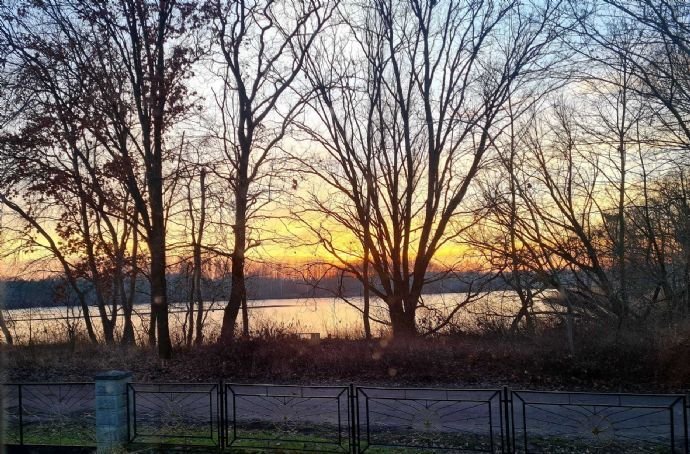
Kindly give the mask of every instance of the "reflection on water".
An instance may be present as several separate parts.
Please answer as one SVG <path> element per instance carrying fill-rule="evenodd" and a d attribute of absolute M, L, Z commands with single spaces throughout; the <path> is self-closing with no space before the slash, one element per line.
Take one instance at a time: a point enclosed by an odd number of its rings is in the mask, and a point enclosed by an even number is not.
<path fill-rule="evenodd" d="M 346 302 L 340 299 L 325 298 L 257 300 L 249 302 L 249 325 L 253 334 L 304 333 L 320 333 L 322 337 L 362 337 L 362 298 L 352 297 Z M 84 322 L 79 308 L 56 307 L 52 308 L 18 309 L 3 311 L 16 343 L 67 341 L 71 332 L 83 337 L 85 332 Z M 488 323 L 507 323 L 520 307 L 516 294 L 508 291 L 496 291 L 479 294 L 472 302 L 455 313 L 451 325 L 471 332 Z M 417 311 L 421 328 L 433 326 L 446 319 L 455 307 L 466 300 L 467 294 L 446 293 L 442 294 L 424 295 L 424 308 Z M 204 326 L 206 340 L 214 339 L 220 332 L 225 302 L 207 302 Z M 170 328 L 173 341 L 181 342 L 186 324 L 186 304 L 175 304 L 170 306 Z M 135 305 L 133 318 L 135 333 L 140 341 L 146 340 L 149 321 L 149 307 L 145 304 Z M 386 332 L 387 311 L 381 301 L 372 299 L 371 305 L 372 329 L 374 335 L 380 335 Z M 96 331 L 101 327 L 96 308 L 91 308 L 91 315 Z M 534 309 L 542 313 L 545 309 L 542 302 Z M 118 320 L 118 328 L 122 327 L 122 316 Z"/>

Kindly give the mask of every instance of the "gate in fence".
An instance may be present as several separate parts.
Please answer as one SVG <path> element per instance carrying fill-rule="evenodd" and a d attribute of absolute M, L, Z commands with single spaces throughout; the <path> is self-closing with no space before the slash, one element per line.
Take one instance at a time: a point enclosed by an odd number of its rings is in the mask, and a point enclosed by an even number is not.
<path fill-rule="evenodd" d="M 615 453 L 688 453 L 688 424 L 686 398 L 681 395 L 655 395 L 514 391 L 505 388 L 485 390 L 365 387 L 361 386 L 292 386 L 214 383 L 210 384 L 159 384 L 131 383 L 127 385 L 126 432 L 130 444 L 196 446 L 218 450 L 319 452 L 324 453 L 420 453 L 443 452 L 536 453 L 570 452 Z M 6 444 L 82 445 L 95 446 L 96 408 L 100 405 L 92 383 L 58 383 L 54 384 L 5 384 Z"/>

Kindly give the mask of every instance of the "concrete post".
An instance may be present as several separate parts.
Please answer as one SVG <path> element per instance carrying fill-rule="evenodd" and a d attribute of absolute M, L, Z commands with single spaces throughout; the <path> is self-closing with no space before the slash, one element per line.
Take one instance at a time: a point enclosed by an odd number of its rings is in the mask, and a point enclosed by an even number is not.
<path fill-rule="evenodd" d="M 127 385 L 131 380 L 131 372 L 119 371 L 108 371 L 95 375 L 96 426 L 97 453 L 109 453 L 121 451 L 127 441 L 127 426 L 128 422 L 127 413 Z"/>

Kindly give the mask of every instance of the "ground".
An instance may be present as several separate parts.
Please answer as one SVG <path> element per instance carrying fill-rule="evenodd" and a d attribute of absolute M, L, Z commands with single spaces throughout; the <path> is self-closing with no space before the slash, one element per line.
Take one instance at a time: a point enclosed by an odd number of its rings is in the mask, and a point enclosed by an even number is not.
<path fill-rule="evenodd" d="M 661 346 L 638 338 L 602 343 L 601 339 L 581 343 L 575 355 L 568 354 L 557 334 L 547 332 L 538 337 L 458 335 L 415 340 L 407 343 L 397 343 L 384 339 L 370 340 L 323 339 L 317 346 L 300 339 L 287 337 L 240 340 L 231 345 L 208 345 L 177 349 L 172 360 L 160 362 L 152 349 L 84 344 L 16 346 L 7 347 L 5 356 L 7 379 L 11 381 L 90 381 L 98 371 L 113 369 L 131 370 L 136 381 L 211 382 L 218 381 L 256 383 L 334 384 L 357 383 L 392 386 L 411 385 L 484 388 L 502 386 L 515 388 L 628 392 L 687 392 L 690 381 L 690 340 L 680 338 L 672 345 Z"/>

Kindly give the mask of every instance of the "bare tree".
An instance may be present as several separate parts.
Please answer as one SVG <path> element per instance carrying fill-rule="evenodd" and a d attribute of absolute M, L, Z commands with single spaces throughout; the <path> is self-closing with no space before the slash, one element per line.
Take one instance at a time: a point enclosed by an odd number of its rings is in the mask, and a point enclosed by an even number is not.
<path fill-rule="evenodd" d="M 402 338 L 416 334 L 416 314 L 424 287 L 452 271 L 435 259 L 437 252 L 464 229 L 461 219 L 462 207 L 489 148 L 501 131 L 508 94 L 524 85 L 534 71 L 543 70 L 540 58 L 554 38 L 547 23 L 558 14 L 557 4 L 550 2 L 532 10 L 514 2 L 411 2 L 402 4 L 383 0 L 345 10 L 346 30 L 339 31 L 311 59 L 306 71 L 319 96 L 309 104 L 320 124 L 303 123 L 302 128 L 320 149 L 316 156 L 301 160 L 301 165 L 320 187 L 310 195 L 308 207 L 295 213 L 337 263 L 357 278 L 388 305 L 394 336 Z M 351 235 L 368 251 L 376 282 L 369 282 L 355 264 L 363 257 L 350 254 L 339 243 L 337 235 Z M 346 32 L 356 44 L 356 51 L 346 51 L 341 37 Z M 327 218 L 320 223 L 313 222 L 314 217 Z"/>
<path fill-rule="evenodd" d="M 105 84 L 100 88 L 108 94 L 105 115 L 115 124 L 112 136 L 104 137 L 126 169 L 125 184 L 135 204 L 140 224 L 144 231 L 150 259 L 151 317 L 156 325 L 158 349 L 160 358 L 169 358 L 172 354 L 168 322 L 168 305 L 166 283 L 166 234 L 164 192 L 165 175 L 163 165 L 165 158 L 164 135 L 188 106 L 187 90 L 184 84 L 197 50 L 188 39 L 195 18 L 193 3 L 172 0 L 150 1 L 122 0 L 116 8 L 108 9 L 108 5 L 81 3 L 92 25 L 107 36 L 113 53 L 103 50 L 101 62 L 116 62 L 125 69 L 127 86 L 131 93 L 131 102 L 141 140 L 127 142 L 134 130 L 127 113 L 118 102 L 124 94 Z M 134 172 L 136 159 L 130 148 L 134 145 L 141 161 L 145 175 L 144 185 Z M 153 330 L 150 331 L 150 342 L 156 338 Z"/>
<path fill-rule="evenodd" d="M 64 26 L 68 19 L 52 4 L 44 4 L 18 17 L 10 10 L 2 10 L 7 21 L 0 31 L 9 51 L 5 74 L 11 75 L 16 97 L 25 101 L 21 116 L 17 118 L 2 139 L 4 170 L 2 175 L 5 191 L 1 201 L 38 234 L 38 241 L 29 241 L 51 252 L 61 265 L 68 281 L 80 298 L 89 335 L 95 341 L 83 288 L 79 288 L 79 279 L 87 278 L 93 286 L 105 341 L 113 342 L 117 311 L 118 297 L 113 297 L 109 315 L 105 294 L 107 281 L 111 281 L 118 291 L 119 286 L 104 275 L 103 262 L 123 261 L 122 241 L 127 242 L 129 228 L 126 222 L 119 225 L 112 212 L 122 200 L 112 186 L 111 173 L 99 167 L 105 163 L 96 146 L 88 140 L 87 107 L 82 101 L 90 78 L 76 54 L 69 52 L 52 52 L 54 48 L 67 45 L 69 41 L 78 38 L 76 30 Z M 50 34 L 38 35 L 33 28 L 36 22 L 44 22 Z M 21 191 L 25 197 L 23 206 L 11 200 L 11 196 Z M 97 249 L 114 252 L 110 257 L 97 256 Z M 81 249 L 83 255 L 77 263 L 71 263 L 70 256 L 79 255 Z M 56 236 L 49 233 L 51 221 L 55 222 Z M 55 236 L 66 243 L 61 245 Z M 52 213 L 57 219 L 49 219 Z"/>
<path fill-rule="evenodd" d="M 247 250 L 253 245 L 248 235 L 251 218 L 267 203 L 266 190 L 270 191 L 267 170 L 277 165 L 274 154 L 284 137 L 287 129 L 304 96 L 296 90 L 295 82 L 316 37 L 326 24 L 332 12 L 332 6 L 328 1 L 314 0 L 299 0 L 295 1 L 269 0 L 257 2 L 211 0 L 205 6 L 213 22 L 213 35 L 219 46 L 223 58 L 220 71 L 223 85 L 221 94 L 217 96 L 221 119 L 219 138 L 228 169 L 225 177 L 233 193 L 234 221 L 232 227 L 234 242 L 232 252 L 232 283 L 230 297 L 224 314 L 221 341 L 227 342 L 232 339 L 238 314 L 242 307 L 243 331 L 247 336 L 249 331 L 246 303 L 245 263 Z"/>
<path fill-rule="evenodd" d="M 690 130 L 686 121 L 690 106 L 690 78 L 686 70 L 690 57 L 690 11 L 684 2 L 644 0 L 621 1 L 617 0 L 601 0 L 592 3 L 591 7 L 583 9 L 575 4 L 572 9 L 580 24 L 580 32 L 589 42 L 609 54 L 616 54 L 625 59 L 636 81 L 635 92 L 654 100 L 662 109 L 657 112 L 659 122 L 668 133 L 663 140 L 663 145 L 687 147 L 690 140 Z M 629 36 L 622 40 L 618 28 L 611 24 L 627 20 Z"/>
<path fill-rule="evenodd" d="M 160 356 L 166 358 L 171 354 L 167 321 L 167 305 L 165 285 L 165 221 L 163 196 L 164 186 L 164 134 L 184 111 L 188 103 L 183 82 L 194 56 L 185 41 L 193 10 L 192 5 L 176 1 L 146 2 L 123 0 L 117 3 L 99 4 L 76 0 L 66 3 L 45 2 L 15 5 L 26 15 L 18 14 L 11 8 L 5 10 L 7 20 L 4 35 L 9 41 L 19 28 L 26 34 L 15 36 L 29 39 L 27 48 L 18 41 L 14 46 L 15 51 L 34 72 L 27 73 L 40 82 L 41 95 L 51 95 L 56 127 L 60 126 L 71 165 L 71 190 L 77 197 L 85 251 L 96 288 L 101 289 L 100 271 L 94 266 L 96 245 L 91 241 L 90 229 L 105 226 L 112 237 L 114 222 L 108 221 L 112 216 L 128 224 L 135 219 L 139 225 L 128 230 L 143 228 L 150 256 L 150 276 L 152 291 L 152 312 L 158 325 Z M 131 307 L 125 294 L 123 271 L 123 247 L 128 244 L 129 233 L 116 240 L 116 289 L 126 308 Z M 109 189 L 98 185 L 104 175 L 112 176 L 125 192 L 130 208 L 108 202 Z M 35 32 L 35 23 L 28 24 L 26 12 L 36 13 L 30 18 L 51 27 L 53 33 L 40 36 Z M 105 323 L 107 336 L 111 337 L 111 323 Z M 131 328 L 125 330 L 126 338 L 132 337 Z M 104 302 L 98 301 L 102 319 Z M 102 235 L 100 230 L 91 233 L 95 236 Z M 27 52 L 32 46 L 38 53 Z M 60 38 L 65 42 L 50 42 Z M 110 315 L 118 313 L 114 307 Z"/>
<path fill-rule="evenodd" d="M 512 107 L 509 101 L 510 125 L 502 140 L 493 141 L 497 154 L 497 166 L 482 175 L 478 183 L 481 187 L 481 195 L 485 202 L 486 217 L 467 232 L 466 239 L 468 244 L 480 252 L 491 270 L 516 293 L 520 306 L 511 322 L 510 331 L 515 333 L 524 326 L 527 332 L 533 332 L 536 320 L 534 309 L 535 298 L 543 292 L 545 286 L 534 271 L 534 258 L 530 256 L 530 249 L 523 244 L 520 232 L 521 220 L 527 216 L 523 207 L 519 189 L 524 185 L 520 171 L 526 164 L 527 159 L 522 142 L 535 113 L 531 112 L 522 123 L 512 115 Z"/>
<path fill-rule="evenodd" d="M 185 323 L 187 330 L 185 334 L 187 346 L 193 343 L 198 344 L 203 343 L 203 331 L 204 305 L 202 288 L 204 240 L 204 234 L 206 229 L 207 189 L 207 169 L 194 163 L 190 169 L 191 173 L 186 189 L 186 197 L 189 226 L 190 230 L 188 234 L 191 240 L 192 254 L 192 274 L 190 283 L 188 308 Z M 193 183 L 197 178 L 198 174 L 198 198 L 193 192 Z"/>

